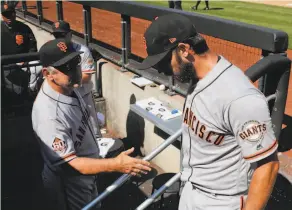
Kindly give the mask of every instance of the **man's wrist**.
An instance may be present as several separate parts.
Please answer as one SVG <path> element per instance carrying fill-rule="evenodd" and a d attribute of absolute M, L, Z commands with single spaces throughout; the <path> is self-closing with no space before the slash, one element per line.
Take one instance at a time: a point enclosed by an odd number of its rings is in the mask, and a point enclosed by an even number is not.
<path fill-rule="evenodd" d="M 109 158 L 108 161 L 109 161 L 108 166 L 108 172 L 113 172 L 118 171 L 118 165 L 119 167 L 118 159 L 116 158 Z"/>

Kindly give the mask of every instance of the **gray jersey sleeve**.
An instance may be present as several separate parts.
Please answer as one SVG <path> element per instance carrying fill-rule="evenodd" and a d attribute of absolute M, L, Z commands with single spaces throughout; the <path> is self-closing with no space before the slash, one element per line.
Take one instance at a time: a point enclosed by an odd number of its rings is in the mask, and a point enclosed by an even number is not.
<path fill-rule="evenodd" d="M 38 127 L 39 132 L 38 135 L 44 146 L 44 151 L 46 156 L 52 165 L 56 166 L 69 161 L 77 157 L 76 154 L 73 141 L 69 130 L 65 128 L 65 127 L 61 122 L 54 120 L 49 121 L 51 122 L 41 123 Z"/>
<path fill-rule="evenodd" d="M 82 52 L 83 50 L 83 54 L 81 54 L 82 59 L 81 62 L 81 69 L 83 73 L 87 73 L 90 74 L 95 73 L 95 69 L 94 60 L 90 51 L 87 47 L 83 46 L 81 49 Z"/>
<path fill-rule="evenodd" d="M 228 107 L 226 111 L 226 123 L 235 137 L 242 150 L 243 157 L 250 162 L 255 162 L 265 158 L 275 152 L 278 146 L 272 127 L 271 119 L 269 110 L 268 105 L 264 96 L 257 94 L 249 95 L 238 99 L 232 102 Z"/>

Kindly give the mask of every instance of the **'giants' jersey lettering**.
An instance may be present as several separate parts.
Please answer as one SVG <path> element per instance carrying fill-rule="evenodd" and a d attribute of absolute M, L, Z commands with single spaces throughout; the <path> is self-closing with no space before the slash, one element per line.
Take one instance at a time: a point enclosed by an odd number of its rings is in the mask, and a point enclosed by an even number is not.
<path fill-rule="evenodd" d="M 200 138 L 210 143 L 212 143 L 218 146 L 219 145 L 223 142 L 224 136 L 223 134 L 220 134 L 213 131 L 209 131 L 211 130 L 207 128 L 207 126 L 200 122 L 194 114 L 189 108 L 187 108 L 185 109 L 184 118 L 184 123 L 188 125 L 191 128 L 195 135 L 196 135 Z"/>
<path fill-rule="evenodd" d="M 77 131 L 76 136 L 79 141 L 76 141 L 74 144 L 75 147 L 79 147 L 81 144 L 81 143 L 84 139 L 84 137 L 86 133 L 87 128 L 88 128 L 89 112 L 86 108 L 86 111 L 82 117 L 80 125 Z"/>

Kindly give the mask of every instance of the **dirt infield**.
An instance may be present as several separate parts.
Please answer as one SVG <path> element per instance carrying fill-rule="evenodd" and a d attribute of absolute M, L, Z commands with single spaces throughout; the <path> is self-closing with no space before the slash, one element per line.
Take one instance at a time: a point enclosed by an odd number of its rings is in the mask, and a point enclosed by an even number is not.
<path fill-rule="evenodd" d="M 259 60 L 261 56 L 261 50 L 227 41 L 204 35 L 211 49 L 217 53 L 222 55 L 239 67 L 245 71 L 248 68 Z M 97 9 L 92 9 L 92 19 L 93 37 L 96 39 L 109 44 L 118 48 L 121 48 L 121 35 L 120 14 L 105 11 Z M 146 57 L 146 52 L 143 46 L 143 42 L 142 35 L 150 23 L 151 22 L 135 18 L 131 18 L 131 41 L 132 53 L 142 57 Z M 82 6 L 69 2 L 63 2 L 64 14 L 64 19 L 70 23 L 72 29 L 82 33 L 84 32 L 83 27 L 83 21 Z M 56 3 L 53 1 L 43 1 L 43 8 L 44 18 L 50 20 L 55 21 L 57 20 L 56 11 Z M 290 76 L 290 82 L 287 105 L 286 108 L 286 114 L 292 116 L 292 73 Z M 35 7 L 36 3 L 32 1 L 27 1 L 28 11 L 36 14 L 37 12 Z M 292 59 L 292 52 L 291 49 L 288 53 L 290 58 Z"/>

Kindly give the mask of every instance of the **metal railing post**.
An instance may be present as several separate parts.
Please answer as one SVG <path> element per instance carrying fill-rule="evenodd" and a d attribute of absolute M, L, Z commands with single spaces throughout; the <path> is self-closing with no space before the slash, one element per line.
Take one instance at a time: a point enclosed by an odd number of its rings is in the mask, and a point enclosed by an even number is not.
<path fill-rule="evenodd" d="M 91 7 L 87 6 L 83 6 L 83 11 L 84 27 L 84 37 L 86 45 L 88 46 L 89 42 L 91 42 L 92 38 L 92 32 L 91 27 L 92 29 L 91 16 Z"/>
<path fill-rule="evenodd" d="M 274 76 L 278 75 L 277 74 L 277 72 L 274 72 L 272 76 L 271 73 L 268 73 L 263 76 L 259 79 L 258 88 L 263 94 L 267 96 L 274 93 L 271 92 L 271 87 L 275 86 L 275 90 L 276 89 L 276 85 Z M 285 57 L 287 57 L 287 54 L 284 52 L 273 52 L 262 50 L 262 58 L 267 56 L 277 54 L 281 55 Z"/>
<path fill-rule="evenodd" d="M 131 20 L 130 16 L 121 14 L 121 24 L 122 42 L 122 53 L 121 57 L 122 63 L 122 70 L 125 70 L 125 66 L 127 65 L 129 61 L 128 60 L 131 53 Z"/>
<path fill-rule="evenodd" d="M 123 184 L 129 179 L 130 179 L 131 175 L 127 174 L 124 174 L 111 185 L 103 192 L 96 198 L 91 202 L 85 206 L 82 210 L 88 210 L 95 206 L 96 204 L 100 202 L 105 198 L 111 193 Z M 182 133 L 182 129 L 180 129 L 162 143 L 157 148 L 144 158 L 143 159 L 143 160 L 150 161 L 176 140 L 177 140 Z"/>
<path fill-rule="evenodd" d="M 267 75 L 266 74 L 262 76 L 258 81 L 258 89 L 263 93 L 267 92 L 266 91 L 267 81 L 266 82 L 267 78 Z M 263 58 L 272 54 L 274 54 L 269 51 L 263 50 L 262 51 L 261 58 Z"/>
<path fill-rule="evenodd" d="M 265 86 L 265 81 L 264 83 L 265 79 L 265 75 L 263 76 L 260 78 L 259 77 L 258 84 L 258 89 L 262 92 L 264 92 Z M 265 51 L 263 49 L 262 52 L 261 59 L 265 57 L 266 56 L 267 56 Z"/>
<path fill-rule="evenodd" d="M 172 96 L 176 94 L 174 90 L 173 91 L 174 83 L 174 77 L 172 76 L 168 76 L 168 79 L 169 83 L 168 81 L 169 87 L 169 89 L 165 92 L 169 95 Z"/>
<path fill-rule="evenodd" d="M 88 37 L 88 41 L 91 42 L 92 42 L 92 24 L 91 11 L 91 7 L 89 6 L 87 7 L 86 5 L 85 9 L 87 10 L 87 21 Z"/>
<path fill-rule="evenodd" d="M 22 3 L 22 7 L 23 17 L 25 18 L 26 17 L 27 9 L 27 5 L 25 0 L 23 0 Z"/>
<path fill-rule="evenodd" d="M 63 20 L 64 19 L 63 16 L 63 6 L 62 1 L 56 1 L 57 16 L 58 21 L 59 20 Z"/>
<path fill-rule="evenodd" d="M 154 193 L 147 199 L 136 208 L 136 210 L 142 210 L 146 208 L 154 202 L 156 198 L 162 194 L 163 193 L 177 181 L 180 179 L 181 175 L 181 173 L 177 173 Z"/>
<path fill-rule="evenodd" d="M 37 14 L 39 25 L 41 25 L 43 21 L 43 14 L 42 5 L 42 1 L 37 1 L 37 9 L 38 13 Z"/>

